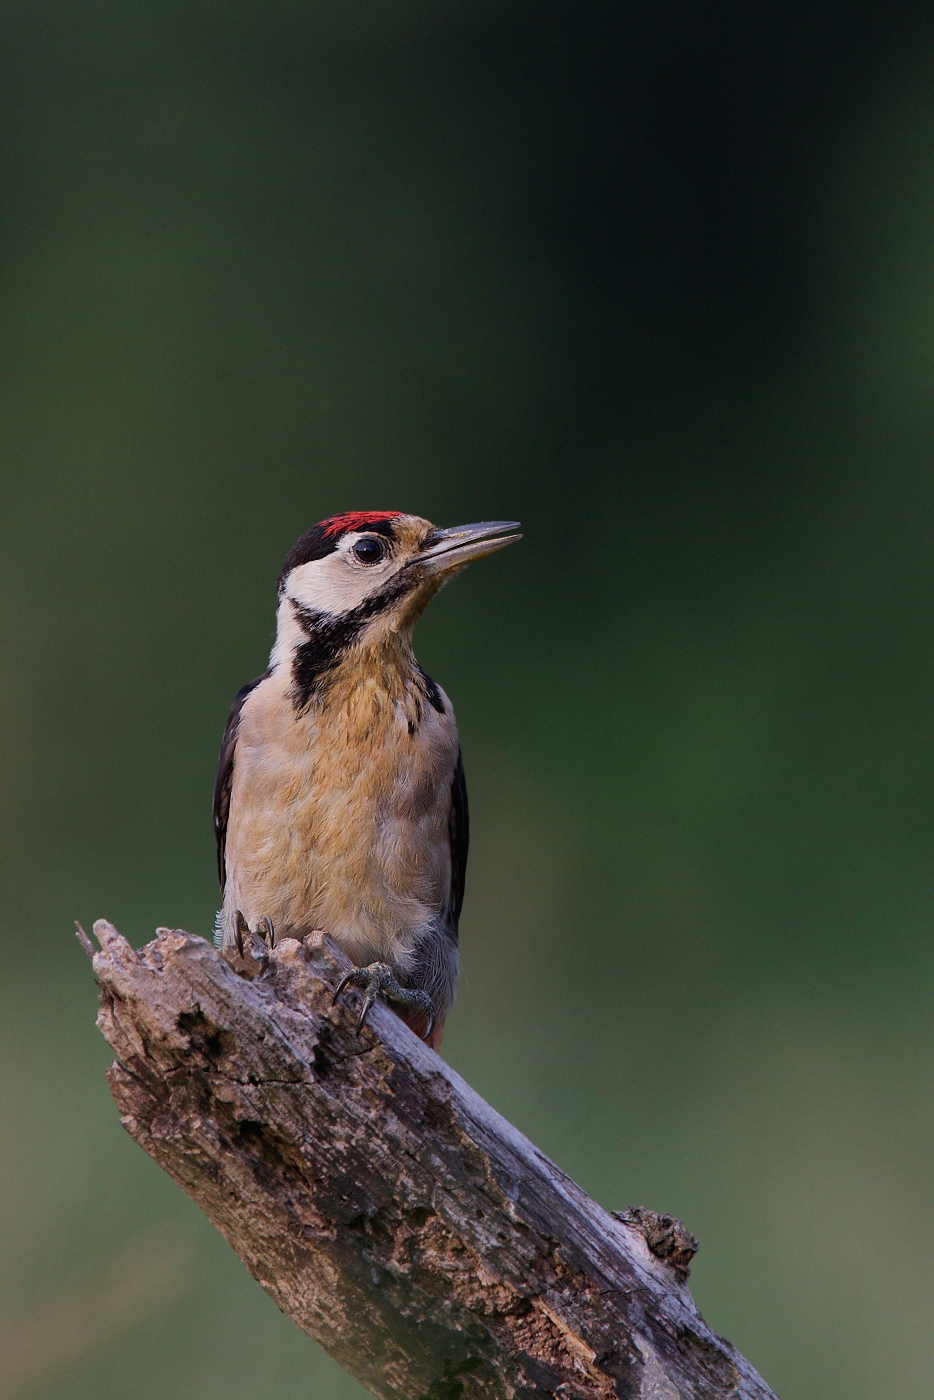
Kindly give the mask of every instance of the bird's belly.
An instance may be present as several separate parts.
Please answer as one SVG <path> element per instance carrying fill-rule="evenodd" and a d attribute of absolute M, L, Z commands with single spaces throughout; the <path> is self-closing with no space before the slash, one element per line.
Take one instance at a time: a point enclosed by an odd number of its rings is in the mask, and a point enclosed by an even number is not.
<path fill-rule="evenodd" d="M 267 913 L 281 936 L 300 936 L 314 928 L 326 928 L 357 964 L 385 958 L 404 968 L 411 950 L 440 914 L 450 887 L 450 792 L 457 747 L 439 725 L 413 743 L 407 731 L 368 729 L 365 743 L 342 743 L 342 735 L 319 723 L 294 724 L 273 739 L 241 731 L 238 743 L 227 841 L 228 893 L 231 909 L 241 908 L 252 927 Z"/>

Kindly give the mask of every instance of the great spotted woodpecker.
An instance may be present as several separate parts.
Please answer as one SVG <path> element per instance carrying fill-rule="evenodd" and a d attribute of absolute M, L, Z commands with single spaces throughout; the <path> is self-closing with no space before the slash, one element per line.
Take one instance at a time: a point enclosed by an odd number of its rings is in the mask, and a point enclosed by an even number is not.
<path fill-rule="evenodd" d="M 417 663 L 412 648 L 413 628 L 436 592 L 460 568 L 519 539 L 515 522 L 487 522 L 446 529 L 401 512 L 354 512 L 324 520 L 302 535 L 285 559 L 278 581 L 277 633 L 267 672 L 238 692 L 227 720 L 215 783 L 214 820 L 223 904 L 217 920 L 217 941 L 226 957 L 248 973 L 264 966 L 275 936 L 302 937 L 314 928 L 328 931 L 356 965 L 335 994 L 349 981 L 365 989 L 361 1025 L 375 997 L 381 993 L 420 1036 L 437 1049 L 459 976 L 458 924 L 463 898 L 468 842 L 467 796 L 455 717 L 448 697 Z"/>

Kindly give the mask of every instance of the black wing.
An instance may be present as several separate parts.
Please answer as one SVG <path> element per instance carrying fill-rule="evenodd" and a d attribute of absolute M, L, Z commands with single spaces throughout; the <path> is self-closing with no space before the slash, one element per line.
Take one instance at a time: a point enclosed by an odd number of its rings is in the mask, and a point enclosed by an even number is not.
<path fill-rule="evenodd" d="M 217 850 L 218 870 L 220 886 L 222 893 L 226 884 L 225 850 L 233 774 L 234 756 L 242 706 L 247 696 L 271 673 L 267 671 L 240 689 L 235 697 L 228 716 L 219 757 L 213 797 L 213 819 Z"/>
<path fill-rule="evenodd" d="M 459 749 L 452 783 L 450 825 L 452 931 L 456 940 L 459 919 L 463 903 L 469 840 L 469 820 L 467 790 L 461 753 Z"/>

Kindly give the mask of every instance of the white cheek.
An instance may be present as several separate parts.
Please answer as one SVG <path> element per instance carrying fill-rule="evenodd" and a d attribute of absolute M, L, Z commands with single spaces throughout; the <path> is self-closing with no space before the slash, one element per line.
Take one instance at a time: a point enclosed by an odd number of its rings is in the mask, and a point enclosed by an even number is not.
<path fill-rule="evenodd" d="M 322 559 L 309 562 L 294 569 L 288 578 L 287 595 L 303 606 L 334 615 L 340 615 L 357 607 L 373 592 L 374 588 L 395 570 L 392 561 L 365 569 L 355 566 L 340 552 L 335 552 Z"/>

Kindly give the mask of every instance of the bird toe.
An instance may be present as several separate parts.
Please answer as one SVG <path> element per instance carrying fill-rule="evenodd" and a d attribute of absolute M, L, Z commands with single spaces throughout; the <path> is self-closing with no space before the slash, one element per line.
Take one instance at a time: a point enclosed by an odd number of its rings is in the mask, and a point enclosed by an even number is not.
<path fill-rule="evenodd" d="M 363 1005 L 355 1028 L 360 1032 L 375 1001 L 380 996 L 394 1009 L 401 1008 L 427 1023 L 427 1029 L 417 1032 L 423 1040 L 429 1038 L 435 1023 L 436 1015 L 433 1000 L 421 989 L 411 989 L 401 985 L 394 971 L 388 964 L 377 962 L 364 967 L 356 967 L 347 972 L 340 980 L 333 995 L 332 1004 L 336 1003 L 342 992 L 350 985 L 364 989 Z M 408 1014 L 401 1017 L 410 1023 Z"/>

